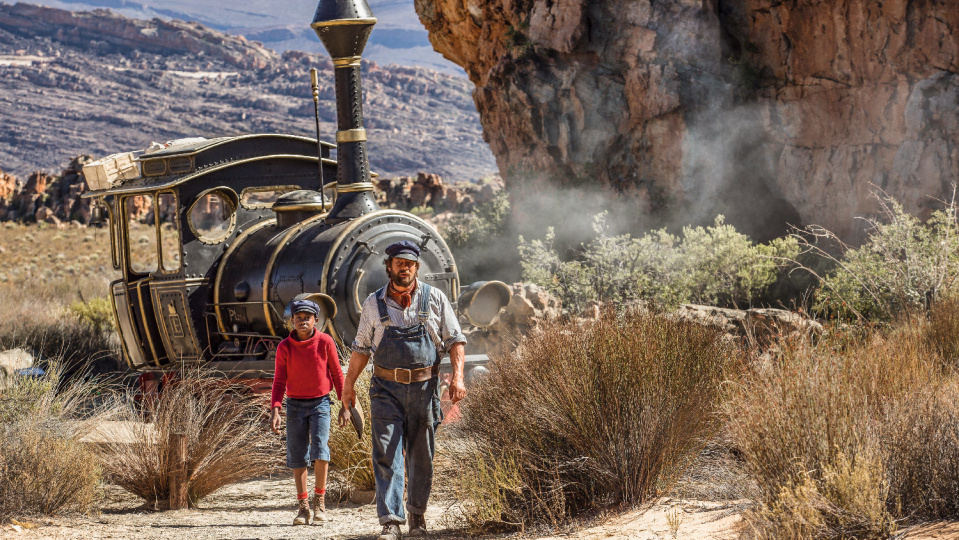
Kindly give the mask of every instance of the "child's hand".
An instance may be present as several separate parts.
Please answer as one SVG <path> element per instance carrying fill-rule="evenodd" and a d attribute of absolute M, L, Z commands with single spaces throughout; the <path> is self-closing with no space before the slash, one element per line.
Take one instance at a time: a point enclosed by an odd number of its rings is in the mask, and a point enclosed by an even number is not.
<path fill-rule="evenodd" d="M 281 420 L 279 407 L 273 407 L 271 415 L 271 429 L 275 434 L 279 434 L 279 429 L 281 424 Z"/>

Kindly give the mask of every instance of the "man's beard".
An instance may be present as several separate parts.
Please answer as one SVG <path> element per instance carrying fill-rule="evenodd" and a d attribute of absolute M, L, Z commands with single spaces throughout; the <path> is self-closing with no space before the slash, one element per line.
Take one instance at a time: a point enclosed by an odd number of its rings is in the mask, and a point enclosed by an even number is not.
<path fill-rule="evenodd" d="M 418 271 L 411 271 L 407 277 L 403 277 L 398 274 L 394 274 L 388 270 L 389 277 L 391 281 L 395 287 L 399 287 L 406 288 L 411 286 L 415 281 L 418 275 Z"/>

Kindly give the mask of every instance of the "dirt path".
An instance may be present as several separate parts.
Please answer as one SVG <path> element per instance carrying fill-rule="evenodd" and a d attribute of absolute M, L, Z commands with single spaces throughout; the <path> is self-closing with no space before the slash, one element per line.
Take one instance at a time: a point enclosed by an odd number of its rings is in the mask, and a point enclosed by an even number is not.
<path fill-rule="evenodd" d="M 379 530 L 374 505 L 346 504 L 328 509 L 330 522 L 322 526 L 291 526 L 295 511 L 291 500 L 292 480 L 286 476 L 249 481 L 228 487 L 206 499 L 200 509 L 171 512 L 151 512 L 137 508 L 138 502 L 117 487 L 109 487 L 99 516 L 41 519 L 26 523 L 27 527 L 0 526 L 0 538 L 33 539 L 45 538 L 68 539 L 180 539 L 184 540 L 324 538 L 366 540 L 375 538 Z M 679 516 L 678 538 L 732 539 L 736 537 L 735 527 L 740 518 L 729 504 L 687 501 L 680 506 L 677 501 L 666 500 L 650 508 L 596 518 L 593 523 L 573 532 L 555 536 L 525 535 L 532 539 L 620 539 L 655 540 L 672 538 L 668 515 Z M 454 539 L 471 537 L 455 519 L 451 519 L 445 504 L 433 504 L 427 515 L 428 527 L 433 531 L 432 538 Z"/>

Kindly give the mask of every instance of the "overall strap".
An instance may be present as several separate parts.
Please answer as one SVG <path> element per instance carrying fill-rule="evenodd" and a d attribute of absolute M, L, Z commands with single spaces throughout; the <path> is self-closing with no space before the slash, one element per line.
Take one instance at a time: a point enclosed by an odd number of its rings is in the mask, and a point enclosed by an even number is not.
<path fill-rule="evenodd" d="M 390 326 L 390 319 L 384 297 L 386 287 L 383 287 L 374 293 L 376 300 L 381 323 L 384 326 Z"/>
<path fill-rule="evenodd" d="M 422 289 L 418 317 L 421 324 L 426 324 L 429 317 L 429 303 L 431 286 L 422 282 Z"/>

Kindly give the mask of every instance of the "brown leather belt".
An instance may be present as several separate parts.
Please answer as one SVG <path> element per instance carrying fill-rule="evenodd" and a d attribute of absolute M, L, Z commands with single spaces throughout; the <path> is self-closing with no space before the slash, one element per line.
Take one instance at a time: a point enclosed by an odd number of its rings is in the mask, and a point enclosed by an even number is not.
<path fill-rule="evenodd" d="M 404 384 L 423 382 L 437 376 L 439 372 L 439 363 L 435 366 L 415 369 L 405 369 L 403 368 L 389 369 L 374 365 L 373 374 L 374 376 L 385 380 L 397 382 Z"/>

